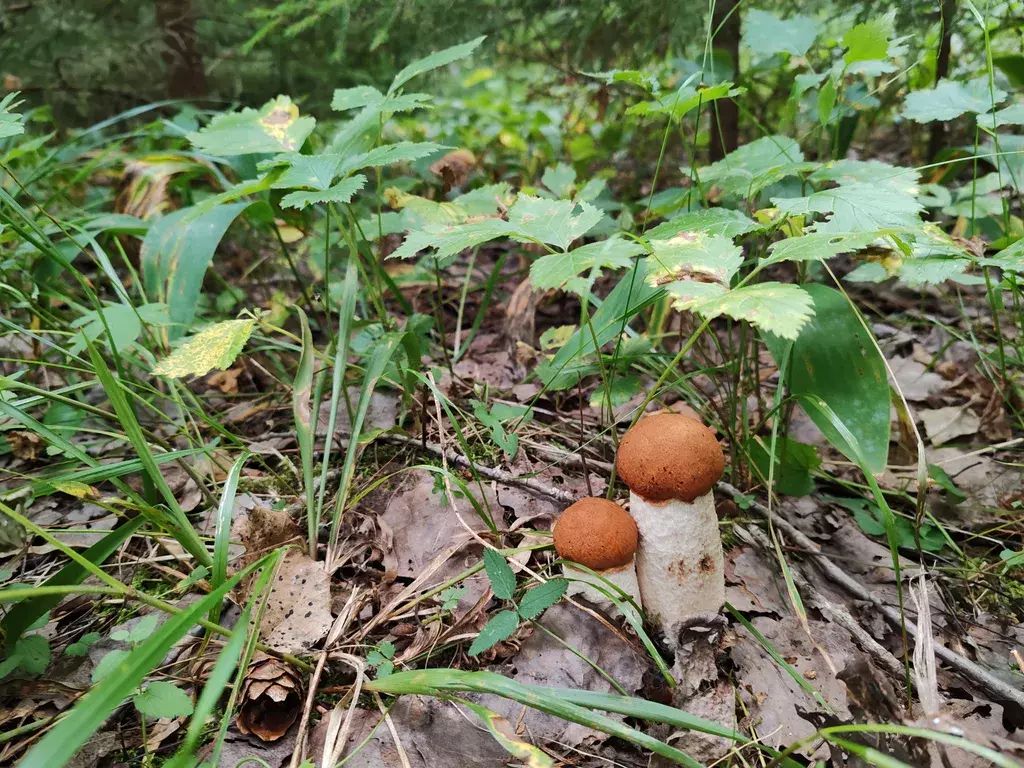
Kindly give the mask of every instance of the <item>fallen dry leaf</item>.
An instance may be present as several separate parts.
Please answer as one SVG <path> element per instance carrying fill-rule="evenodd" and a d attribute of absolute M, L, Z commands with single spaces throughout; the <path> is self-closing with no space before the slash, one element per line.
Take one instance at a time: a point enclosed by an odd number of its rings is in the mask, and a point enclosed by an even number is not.
<path fill-rule="evenodd" d="M 976 434 L 982 420 L 965 406 L 950 406 L 941 408 L 926 410 L 921 410 L 917 413 L 923 424 L 926 435 L 932 444 L 937 447 L 963 436 Z"/>
<path fill-rule="evenodd" d="M 282 652 L 299 653 L 307 651 L 326 635 L 333 623 L 333 617 L 330 611 L 330 580 L 322 561 L 314 562 L 303 552 L 291 550 L 286 556 L 279 569 L 268 597 L 262 620 L 261 633 L 269 647 Z"/>
<path fill-rule="evenodd" d="M 911 357 L 905 358 L 894 358 L 889 361 L 893 375 L 906 399 L 913 402 L 925 401 L 931 396 L 945 389 L 948 383 L 943 377 L 936 373 L 926 370 L 926 366 Z"/>

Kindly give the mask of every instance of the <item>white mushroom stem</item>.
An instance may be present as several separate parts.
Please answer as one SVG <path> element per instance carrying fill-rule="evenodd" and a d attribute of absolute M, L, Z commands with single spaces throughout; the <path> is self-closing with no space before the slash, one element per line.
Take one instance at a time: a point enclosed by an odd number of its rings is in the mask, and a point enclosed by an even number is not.
<path fill-rule="evenodd" d="M 677 500 L 653 504 L 634 493 L 630 494 L 630 511 L 639 529 L 639 546 L 636 558 L 636 570 L 644 611 L 663 632 L 668 646 L 673 649 L 678 648 L 680 627 L 689 616 L 702 613 L 718 613 L 724 602 L 724 575 L 723 554 L 713 493 L 709 492 L 690 503 Z"/>
<path fill-rule="evenodd" d="M 621 608 L 608 595 L 614 595 L 624 609 L 628 606 L 608 583 L 617 587 L 629 596 L 637 606 L 641 606 L 640 590 L 635 566 L 632 562 L 623 566 L 602 571 L 588 572 L 569 563 L 563 563 L 563 574 L 569 582 L 567 593 L 570 597 L 580 595 L 595 605 L 614 614 L 621 612 Z"/>

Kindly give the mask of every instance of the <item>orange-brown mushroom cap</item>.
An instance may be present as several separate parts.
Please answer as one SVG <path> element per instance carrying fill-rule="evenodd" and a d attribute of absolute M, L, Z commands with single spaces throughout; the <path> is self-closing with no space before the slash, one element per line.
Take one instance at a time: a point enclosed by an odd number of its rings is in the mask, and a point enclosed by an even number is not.
<path fill-rule="evenodd" d="M 617 473 L 632 491 L 647 501 L 658 502 L 681 500 L 689 503 L 708 492 L 721 477 L 724 470 L 724 455 L 713 433 L 697 420 L 680 414 L 661 413 L 646 416 L 627 432 L 620 443 L 616 459 Z"/>
<path fill-rule="evenodd" d="M 608 499 L 587 497 L 578 501 L 564 511 L 557 521 L 554 530 L 554 540 L 556 551 L 561 558 L 574 562 L 596 571 L 601 571 L 624 566 L 630 563 L 637 548 L 639 535 L 635 520 L 621 507 Z"/>

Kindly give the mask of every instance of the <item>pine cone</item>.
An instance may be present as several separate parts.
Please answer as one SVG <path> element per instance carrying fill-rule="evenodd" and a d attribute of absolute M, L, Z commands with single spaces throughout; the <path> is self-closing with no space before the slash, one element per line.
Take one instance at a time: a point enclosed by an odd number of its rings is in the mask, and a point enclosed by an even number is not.
<path fill-rule="evenodd" d="M 239 731 L 244 734 L 254 734 L 265 742 L 275 741 L 281 738 L 298 718 L 302 705 L 302 687 L 300 678 L 294 669 L 285 662 L 264 654 L 257 654 L 253 659 L 243 684 L 240 700 L 241 704 L 236 723 Z"/>

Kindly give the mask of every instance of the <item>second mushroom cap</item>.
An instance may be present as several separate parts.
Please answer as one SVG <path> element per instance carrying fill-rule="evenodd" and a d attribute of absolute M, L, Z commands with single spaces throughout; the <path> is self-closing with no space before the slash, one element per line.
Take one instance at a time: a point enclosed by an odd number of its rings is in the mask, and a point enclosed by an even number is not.
<path fill-rule="evenodd" d="M 580 564 L 595 571 L 601 571 L 621 567 L 631 563 L 638 544 L 638 531 L 635 520 L 621 507 L 606 498 L 583 498 L 567 508 L 558 519 L 553 532 L 556 550 L 563 559 Z"/>

